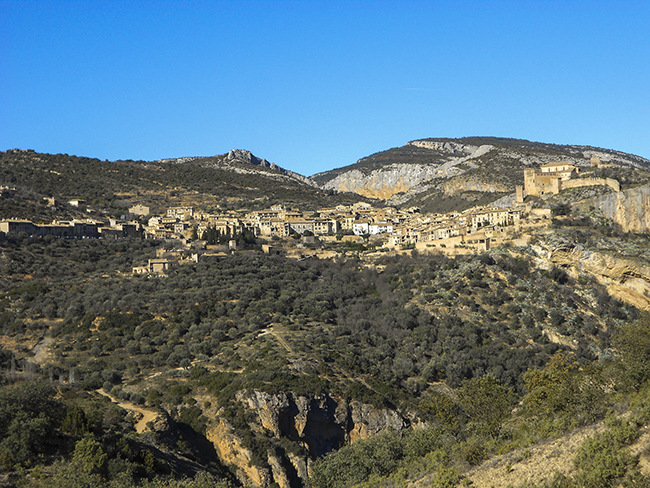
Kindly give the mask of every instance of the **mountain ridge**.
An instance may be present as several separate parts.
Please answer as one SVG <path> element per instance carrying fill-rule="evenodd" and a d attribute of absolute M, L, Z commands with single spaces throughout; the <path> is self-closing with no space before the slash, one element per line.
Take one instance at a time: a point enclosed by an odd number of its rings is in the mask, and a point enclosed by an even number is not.
<path fill-rule="evenodd" d="M 456 209 L 462 210 L 481 197 L 487 198 L 490 193 L 498 194 L 493 201 L 507 193 L 514 193 L 516 186 L 523 182 L 523 169 L 553 162 L 567 161 L 579 167 L 591 167 L 596 157 L 602 165 L 639 169 L 650 168 L 650 161 L 642 157 L 613 150 L 589 146 L 548 144 L 519 139 L 510 139 L 490 137 L 468 137 L 455 139 L 443 138 L 429 138 L 413 140 L 402 146 L 375 153 L 359 160 L 354 164 L 317 174 L 310 177 L 324 189 L 353 192 L 371 198 L 377 198 L 393 205 L 419 205 L 432 210 L 437 206 L 426 202 L 458 194 L 466 200 L 465 204 L 458 204 Z"/>

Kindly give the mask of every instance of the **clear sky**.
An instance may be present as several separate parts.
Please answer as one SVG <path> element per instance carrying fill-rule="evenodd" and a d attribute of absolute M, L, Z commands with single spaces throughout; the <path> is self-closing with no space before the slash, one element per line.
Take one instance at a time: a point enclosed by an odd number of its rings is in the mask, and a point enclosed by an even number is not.
<path fill-rule="evenodd" d="M 336 1 L 54 1 L 0 0 L 0 150 L 24 148 L 108 159 L 151 159 L 222 154 L 234 148 L 246 149 L 281 166 L 306 175 L 354 163 L 357 159 L 419 138 L 477 136 L 514 137 L 549 143 L 591 145 L 633 153 L 650 159 L 650 1 L 523 1 Z"/>

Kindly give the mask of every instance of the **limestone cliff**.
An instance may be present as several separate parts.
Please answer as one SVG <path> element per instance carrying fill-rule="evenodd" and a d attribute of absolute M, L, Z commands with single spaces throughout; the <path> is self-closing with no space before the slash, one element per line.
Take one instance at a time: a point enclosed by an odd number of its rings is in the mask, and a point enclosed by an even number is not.
<path fill-rule="evenodd" d="M 223 419 L 219 419 L 211 427 L 206 430 L 206 438 L 213 444 L 218 455 L 223 464 L 236 467 L 236 474 L 239 479 L 245 486 L 260 487 L 265 487 L 269 485 L 271 481 L 271 475 L 268 469 L 257 466 L 252 463 L 253 457 L 253 453 L 243 445 L 242 440 L 230 423 Z"/>
<path fill-rule="evenodd" d="M 350 401 L 325 395 L 315 397 L 297 396 L 285 393 L 271 394 L 255 390 L 244 390 L 237 393 L 236 399 L 251 412 L 255 420 L 251 426 L 256 431 L 262 430 L 268 435 L 276 438 L 285 437 L 299 442 L 306 447 L 312 457 L 318 457 L 344 444 L 351 443 L 390 428 L 401 431 L 407 427 L 409 422 L 392 409 L 382 409 L 355 401 Z"/>
<path fill-rule="evenodd" d="M 272 482 L 284 487 L 302 486 L 308 478 L 310 460 L 345 445 L 370 436 L 389 428 L 402 432 L 408 425 L 408 421 L 393 410 L 324 395 L 316 396 L 304 396 L 281 392 L 272 394 L 256 390 L 242 390 L 236 394 L 236 402 L 245 409 L 248 425 L 255 435 L 277 440 L 287 439 L 303 447 L 303 454 L 287 451 L 281 452 L 269 450 L 267 460 L 270 469 L 252 465 L 253 453 L 245 447 L 243 441 L 227 421 L 218 417 L 207 432 L 207 437 L 213 443 L 222 462 L 236 467 L 239 479 L 247 486 L 266 487 Z"/>
<path fill-rule="evenodd" d="M 411 141 L 410 145 L 435 151 L 438 160 L 437 164 L 422 164 L 406 162 L 386 165 L 368 172 L 357 169 L 352 169 L 337 176 L 323 185 L 323 189 L 329 189 L 357 193 L 367 197 L 386 200 L 399 193 L 405 193 L 415 189 L 422 192 L 425 188 L 421 185 L 438 179 L 444 179 L 464 173 L 467 169 L 459 167 L 462 163 L 470 162 L 467 167 L 472 167 L 471 160 L 479 157 L 490 151 L 493 147 L 488 145 L 476 146 L 448 142 L 442 143 L 434 143 L 426 141 Z"/>
<path fill-rule="evenodd" d="M 399 164 L 373 171 L 367 175 L 358 170 L 352 170 L 332 180 L 325 185 L 323 189 L 332 189 L 344 192 L 353 192 L 367 197 L 386 200 L 398 193 L 403 193 L 420 184 L 431 180 L 439 176 L 441 170 L 437 167 L 413 164 Z"/>
<path fill-rule="evenodd" d="M 579 274 L 586 274 L 594 277 L 602 284 L 606 286 L 608 293 L 617 299 L 630 304 L 642 310 L 650 310 L 650 264 L 641 261 L 630 257 L 622 257 L 609 252 L 594 252 L 572 243 L 565 243 L 552 247 L 539 245 L 533 247 L 542 262 L 567 268 L 575 277 Z"/>
<path fill-rule="evenodd" d="M 624 232 L 647 232 L 650 228 L 650 185 L 645 185 L 639 187 L 626 190 L 616 193 L 612 193 L 604 195 L 595 199 L 593 205 L 602 211 L 605 216 L 618 224 Z"/>

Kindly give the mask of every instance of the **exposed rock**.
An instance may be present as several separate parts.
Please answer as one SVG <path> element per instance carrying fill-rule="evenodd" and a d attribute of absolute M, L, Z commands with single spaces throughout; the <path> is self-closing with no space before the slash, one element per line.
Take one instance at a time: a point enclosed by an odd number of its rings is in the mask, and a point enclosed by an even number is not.
<path fill-rule="evenodd" d="M 516 200 L 516 192 L 505 196 L 491 203 L 489 206 L 503 209 L 508 208 L 514 208 L 517 203 Z"/>
<path fill-rule="evenodd" d="M 268 451 L 268 462 L 271 468 L 272 473 L 274 482 L 281 488 L 291 488 L 290 482 L 286 472 L 279 457 L 275 455 L 272 451 Z"/>
<path fill-rule="evenodd" d="M 631 258 L 614 256 L 609 253 L 588 251 L 580 246 L 566 245 L 550 249 L 534 247 L 539 257 L 552 264 L 569 268 L 575 274 L 581 273 L 593 276 L 602 284 L 606 286 L 609 294 L 619 300 L 623 301 L 643 310 L 650 310 L 650 266 Z"/>
<path fill-rule="evenodd" d="M 226 465 L 231 465 L 237 467 L 237 477 L 245 486 L 256 487 L 265 487 L 269 485 L 271 481 L 271 476 L 268 470 L 252 464 L 253 455 L 250 450 L 244 447 L 241 440 L 231 425 L 223 419 L 219 419 L 216 424 L 207 429 L 206 434 L 207 439 L 213 444 L 221 461 Z"/>
<path fill-rule="evenodd" d="M 352 429 L 348 432 L 349 442 L 352 443 L 360 439 L 365 439 L 373 435 L 390 428 L 400 432 L 407 427 L 407 421 L 393 410 L 383 409 L 378 409 L 370 405 L 361 403 L 356 401 L 351 401 L 349 408 Z"/>
<path fill-rule="evenodd" d="M 280 417 L 287 417 L 283 414 L 290 408 L 289 399 L 285 393 L 280 393 L 276 395 L 272 395 L 256 390 L 251 391 L 253 392 L 241 391 L 236 394 L 236 399 L 248 408 L 256 413 L 259 424 L 274 437 L 280 437 L 283 430 L 286 431 L 286 425 L 283 425 L 284 429 L 281 428 L 281 422 Z"/>
<path fill-rule="evenodd" d="M 279 168 L 273 163 L 268 162 L 266 159 L 261 159 L 253 155 L 250 151 L 238 149 L 233 149 L 227 154 L 227 159 L 231 161 L 237 161 L 260 166 L 267 167 L 273 169 Z"/>
<path fill-rule="evenodd" d="M 357 169 L 352 169 L 325 183 L 322 188 L 357 193 L 366 197 L 387 200 L 399 193 L 405 193 L 435 179 L 446 178 L 461 174 L 466 170 L 457 167 L 461 164 L 483 155 L 490 151 L 493 147 L 488 145 L 480 146 L 463 145 L 449 142 L 441 143 L 426 141 L 414 141 L 408 144 L 443 152 L 448 158 L 441 158 L 441 164 L 418 164 L 404 163 L 387 165 L 381 168 L 365 173 Z M 419 192 L 424 189 L 418 188 Z"/>
<path fill-rule="evenodd" d="M 437 166 L 432 166 L 413 164 L 399 164 L 373 171 L 367 175 L 358 170 L 351 170 L 335 178 L 324 185 L 324 189 L 331 189 L 346 192 L 353 192 L 370 198 L 387 199 L 395 194 L 405 192 L 411 188 L 423 182 L 431 180 L 440 174 Z"/>
<path fill-rule="evenodd" d="M 219 155 L 211 157 L 188 157 L 156 160 L 157 163 L 176 164 L 183 164 L 193 162 L 197 162 L 203 166 L 224 169 L 242 174 L 257 174 L 269 178 L 283 180 L 296 180 L 313 187 L 318 186 L 310 179 L 302 175 L 285 169 L 272 162 L 257 157 L 247 150 L 239 149 L 233 149 L 226 155 Z M 266 171 L 259 168 L 267 168 L 272 171 Z"/>
<path fill-rule="evenodd" d="M 305 480 L 309 478 L 309 459 L 307 458 L 296 455 L 288 451 L 286 454 L 290 462 L 294 468 L 298 477 L 302 480 Z"/>
<path fill-rule="evenodd" d="M 513 189 L 506 185 L 493 182 L 488 182 L 476 179 L 477 178 L 455 178 L 444 183 L 442 186 L 445 195 L 452 196 L 463 192 L 470 191 L 485 192 L 490 193 L 511 191 Z"/>
<path fill-rule="evenodd" d="M 650 228 L 650 185 L 646 185 L 626 190 L 616 193 L 610 193 L 594 199 L 594 206 L 600 209 L 606 217 L 611 219 L 619 225 L 624 232 L 647 232 Z"/>
<path fill-rule="evenodd" d="M 256 390 L 238 392 L 236 399 L 255 414 L 256 423 L 272 436 L 278 438 L 284 436 L 302 443 L 307 446 L 312 457 L 318 457 L 336 448 L 343 443 L 349 443 L 366 438 L 388 428 L 392 428 L 399 432 L 407 427 L 408 421 L 393 410 L 377 408 L 373 406 L 354 401 L 348 403 L 342 399 L 336 399 L 326 395 L 314 397 L 296 396 L 284 393 L 270 394 Z"/>
<path fill-rule="evenodd" d="M 344 445 L 363 439 L 389 428 L 402 432 L 410 423 L 395 411 L 387 408 L 380 408 L 354 401 L 350 402 L 324 395 L 314 397 L 298 396 L 284 392 L 272 394 L 256 390 L 241 390 L 236 395 L 236 401 L 243 405 L 251 415 L 247 416 L 251 431 L 277 439 L 287 438 L 305 447 L 311 458 L 319 457 Z M 271 467 L 272 477 L 267 470 L 251 466 L 252 453 L 245 448 L 233 428 L 224 419 L 217 419 L 214 426 L 209 429 L 207 436 L 213 444 L 223 463 L 237 466 L 240 472 L 239 478 L 253 486 L 266 487 L 272 478 L 280 486 L 294 486 L 292 478 L 308 480 L 309 458 L 285 451 L 283 460 L 275 453 L 269 451 L 268 462 Z"/>
<path fill-rule="evenodd" d="M 235 162 L 268 168 L 275 171 L 277 176 L 282 176 L 291 178 L 312 186 L 318 186 L 312 181 L 306 177 L 297 173 L 285 169 L 265 159 L 261 159 L 252 154 L 250 151 L 239 149 L 232 149 L 226 157 L 226 162 Z M 230 169 L 239 172 L 245 172 L 240 168 L 235 168 L 231 167 Z M 266 176 L 274 175 L 272 173 L 260 173 Z"/>

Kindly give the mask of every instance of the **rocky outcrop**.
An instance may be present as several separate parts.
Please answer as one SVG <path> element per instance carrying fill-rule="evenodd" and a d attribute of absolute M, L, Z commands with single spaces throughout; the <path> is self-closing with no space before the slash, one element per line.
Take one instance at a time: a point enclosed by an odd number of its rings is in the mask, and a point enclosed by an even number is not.
<path fill-rule="evenodd" d="M 242 174 L 257 174 L 269 178 L 288 181 L 295 180 L 313 187 L 318 186 L 310 179 L 302 175 L 285 169 L 272 162 L 257 157 L 247 150 L 239 149 L 234 149 L 229 151 L 227 155 L 222 155 L 210 157 L 188 157 L 156 160 L 157 163 L 176 164 L 183 164 L 193 162 L 197 162 L 203 166 L 227 170 Z M 265 168 L 272 171 L 267 171 L 260 168 Z"/>
<path fill-rule="evenodd" d="M 595 199 L 594 206 L 602 211 L 605 216 L 618 224 L 624 232 L 646 232 L 650 230 L 650 185 L 646 185 L 635 188 L 626 190 L 616 193 L 612 193 L 604 195 Z"/>
<path fill-rule="evenodd" d="M 296 180 L 311 186 L 316 186 L 309 178 L 294 172 L 285 169 L 265 159 L 261 159 L 253 155 L 250 151 L 239 149 L 234 149 L 229 152 L 225 159 L 226 163 L 236 163 L 267 168 L 273 170 L 278 176 L 281 175 Z M 265 176 L 273 175 L 275 173 L 261 173 Z M 229 169 L 238 170 L 232 167 Z"/>
<path fill-rule="evenodd" d="M 488 182 L 474 178 L 455 178 L 444 183 L 442 186 L 443 191 L 446 196 L 453 196 L 457 194 L 469 191 L 492 193 L 504 193 L 512 190 L 512 188 L 500 183 Z"/>
<path fill-rule="evenodd" d="M 309 476 L 309 461 L 307 458 L 299 456 L 291 452 L 287 452 L 286 454 L 289 461 L 293 467 L 297 476 L 301 480 L 307 480 Z"/>
<path fill-rule="evenodd" d="M 347 406 L 349 425 L 352 429 L 348 432 L 347 439 L 349 443 L 353 443 L 358 440 L 367 438 L 373 435 L 390 428 L 400 433 L 407 426 L 407 422 L 393 410 L 385 409 L 378 409 L 373 406 L 354 401 L 351 401 Z"/>
<path fill-rule="evenodd" d="M 252 464 L 253 453 L 243 445 L 242 440 L 231 425 L 225 419 L 218 419 L 216 423 L 206 430 L 206 438 L 213 444 L 218 455 L 223 464 L 236 467 L 236 474 L 238 478 L 245 486 L 258 487 L 267 487 L 271 482 L 272 478 L 269 470 Z"/>
<path fill-rule="evenodd" d="M 253 456 L 227 421 L 219 418 L 208 431 L 207 437 L 213 443 L 222 463 L 236 466 L 240 480 L 248 486 L 265 487 L 274 482 L 283 487 L 302 486 L 308 477 L 310 460 L 323 455 L 343 445 L 355 442 L 390 428 L 400 432 L 408 426 L 408 421 L 393 410 L 324 395 L 312 397 L 282 393 L 272 394 L 256 390 L 244 390 L 236 393 L 236 400 L 247 412 L 248 425 L 254 434 L 279 440 L 285 438 L 301 445 L 309 455 L 301 455 L 287 451 L 281 454 L 269 450 L 268 457 L 269 470 L 251 465 Z"/>
<path fill-rule="evenodd" d="M 236 399 L 252 413 L 256 421 L 251 427 L 255 430 L 262 430 L 268 435 L 276 438 L 285 437 L 302 443 L 308 450 L 312 457 L 318 457 L 344 444 L 352 443 L 359 439 L 363 439 L 389 428 L 399 432 L 407 427 L 409 422 L 392 409 L 382 409 L 355 401 L 347 401 L 325 395 L 315 397 L 297 396 L 285 393 L 271 394 L 256 390 L 242 390 L 236 395 Z"/>
<path fill-rule="evenodd" d="M 414 164 L 396 164 L 372 171 L 368 175 L 356 169 L 347 172 L 335 178 L 324 185 L 323 189 L 331 189 L 344 192 L 353 192 L 367 197 L 386 200 L 398 193 L 404 193 L 420 183 L 432 180 L 442 174 L 437 166 Z"/>
<path fill-rule="evenodd" d="M 369 171 L 362 171 L 358 169 L 352 169 L 337 176 L 323 185 L 323 189 L 352 192 L 371 198 L 386 200 L 399 193 L 406 193 L 413 190 L 422 191 L 426 188 L 420 188 L 423 184 L 438 179 L 445 179 L 464 173 L 465 169 L 458 167 L 462 164 L 466 163 L 487 153 L 493 148 L 489 145 L 477 146 L 466 145 L 449 142 L 411 141 L 410 145 L 426 148 L 438 152 L 439 164 L 421 164 L 407 163 L 391 164 Z"/>
<path fill-rule="evenodd" d="M 281 460 L 279 456 L 270 451 L 269 450 L 268 457 L 268 462 L 271 468 L 272 473 L 274 482 L 281 488 L 291 488 L 291 484 L 290 479 L 286 472 Z"/>
<path fill-rule="evenodd" d="M 485 154 L 491 150 L 494 147 L 490 145 L 485 145 L 477 146 L 448 141 L 415 140 L 408 143 L 409 145 L 426 148 L 441 152 L 459 156 L 465 159 L 477 158 Z"/>
<path fill-rule="evenodd" d="M 582 274 L 587 274 L 596 278 L 599 282 L 607 287 L 608 293 L 617 299 L 630 304 L 642 310 L 650 310 L 650 265 L 643 263 L 638 259 L 617 256 L 609 253 L 590 251 L 578 245 L 568 243 L 550 248 L 538 246 L 533 247 L 542 260 L 553 265 L 561 266 L 573 271 L 573 275 Z"/>
<path fill-rule="evenodd" d="M 269 162 L 265 159 L 261 159 L 253 155 L 250 151 L 246 150 L 238 149 L 232 149 L 228 154 L 226 158 L 228 161 L 236 161 L 253 165 L 266 167 L 272 169 L 281 169 L 273 163 Z"/>

